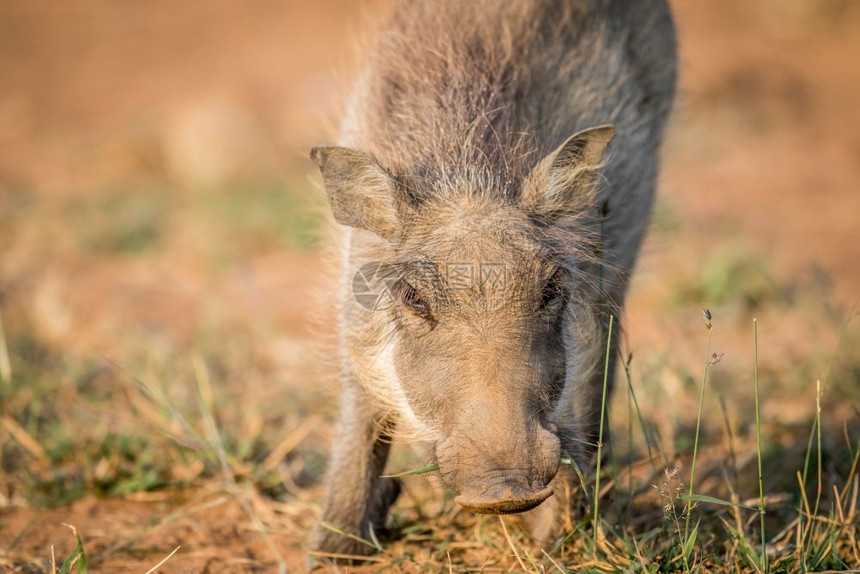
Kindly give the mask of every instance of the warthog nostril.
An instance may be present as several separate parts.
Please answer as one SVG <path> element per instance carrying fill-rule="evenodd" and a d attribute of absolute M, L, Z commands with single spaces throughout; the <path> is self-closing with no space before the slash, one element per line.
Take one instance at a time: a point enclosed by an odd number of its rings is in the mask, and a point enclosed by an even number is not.
<path fill-rule="evenodd" d="M 534 492 L 529 492 L 508 487 L 494 496 L 482 495 L 461 494 L 455 498 L 455 502 L 472 512 L 484 514 L 510 514 L 524 512 L 535 508 L 548 498 L 553 495 L 553 490 L 548 486 Z"/>

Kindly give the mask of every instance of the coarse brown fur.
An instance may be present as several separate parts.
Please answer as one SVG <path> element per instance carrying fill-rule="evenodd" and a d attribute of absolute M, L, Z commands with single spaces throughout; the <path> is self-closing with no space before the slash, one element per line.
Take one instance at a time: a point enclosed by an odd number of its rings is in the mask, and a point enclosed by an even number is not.
<path fill-rule="evenodd" d="M 388 451 L 387 435 L 397 429 L 432 443 L 442 480 L 460 494 L 456 501 L 475 512 L 522 512 L 540 505 L 566 478 L 557 471 L 562 450 L 585 465 L 592 458 L 600 411 L 600 360 L 608 315 L 621 313 L 627 281 L 649 219 L 657 172 L 659 145 L 674 95 L 676 62 L 674 31 L 666 0 L 454 0 L 433 2 L 403 1 L 396 9 L 358 83 L 337 147 L 316 148 L 311 155 L 320 167 L 336 221 L 343 225 L 344 284 L 359 271 L 382 296 L 370 309 L 352 293 L 343 293 L 339 328 L 344 385 L 342 412 L 333 452 L 323 523 L 313 538 L 316 550 L 359 555 L 372 549 L 337 531 L 365 538 L 384 526 L 386 514 L 399 489 L 397 481 L 381 479 Z M 537 536 L 550 534 L 558 499 L 538 507 Z"/>

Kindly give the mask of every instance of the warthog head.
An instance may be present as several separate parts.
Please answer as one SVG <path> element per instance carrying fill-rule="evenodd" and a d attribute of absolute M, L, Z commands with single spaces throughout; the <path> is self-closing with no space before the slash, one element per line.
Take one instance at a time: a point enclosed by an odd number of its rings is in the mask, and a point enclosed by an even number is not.
<path fill-rule="evenodd" d="M 591 372 L 597 328 L 594 305 L 583 304 L 582 290 L 589 281 L 581 264 L 594 256 L 587 234 L 604 152 L 615 131 L 606 125 L 577 133 L 532 167 L 514 194 L 501 194 L 477 177 L 471 181 L 445 180 L 434 193 L 416 195 L 395 171 L 362 152 L 340 147 L 315 148 L 311 155 L 320 167 L 335 218 L 339 223 L 377 235 L 393 304 L 375 314 L 373 321 L 382 321 L 387 330 L 382 355 L 393 365 L 400 402 L 391 401 L 435 441 L 436 458 L 443 481 L 458 493 L 457 503 L 480 513 L 513 513 L 533 509 L 553 493 L 550 484 L 558 469 L 562 447 L 569 449 L 565 436 L 575 434 L 575 422 L 561 420 L 561 404 L 574 401 L 572 388 Z"/>

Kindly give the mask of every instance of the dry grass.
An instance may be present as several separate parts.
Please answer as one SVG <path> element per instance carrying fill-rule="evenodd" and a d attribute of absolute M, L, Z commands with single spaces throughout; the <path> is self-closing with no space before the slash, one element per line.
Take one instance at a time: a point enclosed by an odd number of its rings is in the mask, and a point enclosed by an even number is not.
<path fill-rule="evenodd" d="M 18 99 L 0 99 L 0 117 L 17 136 L 0 143 L 0 572 L 92 571 L 291 572 L 308 570 L 307 533 L 317 519 L 338 385 L 327 348 L 330 292 L 337 285 L 325 275 L 316 238 L 318 201 L 299 165 L 281 166 L 293 157 L 256 117 L 258 102 L 229 98 L 264 88 L 216 84 L 213 90 L 233 105 L 177 104 L 187 84 L 165 85 L 206 61 L 248 53 L 270 59 L 253 69 L 263 78 L 286 66 L 282 85 L 266 84 L 272 102 L 293 85 L 310 90 L 298 109 L 262 109 L 290 143 L 310 105 L 331 87 L 314 75 L 323 51 L 342 48 L 343 11 L 307 8 L 309 33 L 275 24 L 268 5 L 258 13 L 215 9 L 224 26 L 203 51 L 138 62 L 132 73 L 164 87 L 165 99 L 152 104 L 180 127 L 127 123 L 140 94 L 112 90 L 109 99 L 82 104 L 40 75 L 32 86 L 13 83 Z M 587 468 L 567 496 L 573 501 L 563 535 L 548 548 L 537 547 L 517 519 L 474 516 L 459 510 L 432 473 L 403 476 L 405 490 L 392 513 L 387 531 L 366 542 L 382 550 L 355 571 L 820 572 L 859 569 L 860 327 L 851 304 L 858 293 L 856 110 L 857 9 L 840 0 L 808 2 L 676 2 L 684 57 L 683 96 L 667 146 L 661 198 L 620 333 L 625 358 L 609 408 L 610 456 L 596 477 Z M 34 7 L 30 18 L 9 15 L 15 26 L 43 33 L 44 43 L 16 47 L 0 64 L 16 82 L 51 62 L 40 47 L 79 62 L 75 72 L 90 83 L 123 62 L 85 58 L 71 48 L 73 34 L 55 36 Z M 421 466 L 427 455 L 418 447 L 396 445 L 387 472 L 394 474 Z M 284 62 L 283 39 L 300 37 L 311 47 Z M 124 12 L 114 7 L 92 29 L 102 36 Z M 193 136 L 200 120 L 227 143 Z M 170 21 L 198 23 L 197 14 L 177 8 Z M 154 15 L 139 14 L 141 30 L 166 25 Z M 96 110 L 94 117 L 76 117 L 81 133 L 69 136 L 76 110 Z M 134 29 L 118 43 L 137 55 Z M 29 101 L 46 101 L 48 115 L 27 111 Z M 714 311 L 709 330 L 700 325 L 700 309 Z M 726 49 L 727 38 L 745 50 L 742 57 Z M 330 557 L 317 557 L 314 564 L 327 569 Z"/>
<path fill-rule="evenodd" d="M 0 391 L 2 431 L 0 492 L 3 497 L 5 563 L 14 571 L 52 571 L 49 548 L 61 549 L 65 571 L 103 570 L 107 565 L 157 563 L 195 564 L 217 544 L 229 557 L 255 544 L 254 558 L 244 561 L 215 558 L 227 570 L 257 566 L 280 571 L 305 567 L 305 537 L 317 511 L 333 394 L 326 373 L 312 368 L 313 359 L 296 360 L 314 344 L 305 333 L 295 336 L 303 344 L 286 367 L 257 347 L 270 333 L 242 319 L 242 307 L 168 351 L 146 334 L 111 346 L 112 359 L 75 351 L 108 344 L 95 333 L 62 332 L 59 318 L 23 312 L 21 307 L 6 306 L 3 315 L 9 366 Z M 722 344 L 720 317 L 705 316 L 705 328 L 689 334 L 706 346 L 703 376 L 697 386 L 691 373 L 667 370 L 639 369 L 629 354 L 624 366 L 627 382 L 613 398 L 612 459 L 570 494 L 573 504 L 564 535 L 548 548 L 537 548 L 516 520 L 497 521 L 460 512 L 432 475 L 405 475 L 406 492 L 394 510 L 389 530 L 366 542 L 381 551 L 359 570 L 441 571 L 706 571 L 777 572 L 845 570 L 858 563 L 858 419 L 855 411 L 857 364 L 853 310 L 845 310 L 841 335 L 816 368 L 823 385 L 804 377 L 803 370 L 764 360 L 760 382 L 757 336 L 754 361 L 732 360 L 710 350 Z M 210 274 L 219 266 L 217 242 L 198 241 L 192 258 L 205 263 L 193 273 Z M 392 472 L 415 467 L 424 454 L 400 445 L 390 466 Z M 786 322 L 788 303 L 776 297 L 755 309 L 769 323 L 777 317 Z M 122 525 L 110 524 L 116 511 L 156 501 L 145 520 L 138 515 Z M 133 266 L 138 258 L 176 257 L 180 246 L 167 245 L 130 256 L 122 265 Z M 238 530 L 224 531 L 208 512 L 230 507 Z M 677 376 L 682 381 L 669 405 L 653 392 Z M 198 213 L 168 206 L 167 211 L 193 229 Z M 82 538 L 44 524 L 73 523 Z M 91 249 L 85 242 L 78 253 L 61 253 L 67 265 Z M 773 416 L 785 408 L 796 411 L 791 420 Z M 60 213 L 54 225 L 75 226 Z M 818 300 L 815 291 L 802 295 L 813 306 Z M 335 557 L 315 556 L 318 566 Z M 839 332 L 838 323 L 828 320 L 831 332 Z M 768 356 L 770 346 L 764 338 L 762 355 Z M 179 526 L 193 524 L 194 536 Z M 253 258 L 258 247 L 245 247 Z"/>

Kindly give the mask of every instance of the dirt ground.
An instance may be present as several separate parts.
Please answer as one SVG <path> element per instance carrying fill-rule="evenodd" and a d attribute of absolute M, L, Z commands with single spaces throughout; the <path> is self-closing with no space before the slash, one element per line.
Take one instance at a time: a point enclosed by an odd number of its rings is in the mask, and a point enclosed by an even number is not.
<path fill-rule="evenodd" d="M 333 289 L 318 244 L 307 244 L 303 230 L 321 204 L 309 188 L 302 158 L 311 144 L 328 138 L 352 68 L 353 37 L 387 2 L 268 0 L 206 4 L 85 2 L 59 6 L 48 2 L 0 3 L 0 208 L 0 310 L 9 340 L 28 332 L 56 356 L 108 363 L 120 371 L 159 372 L 160 357 L 190 357 L 210 342 L 225 366 L 215 392 L 245 409 L 235 417 L 296 456 L 269 466 L 296 481 L 286 502 L 198 470 L 182 487 L 143 489 L 124 494 L 84 493 L 69 504 L 37 502 L 11 473 L 0 481 L 0 571 L 47 572 L 53 548 L 59 563 L 74 549 L 74 525 L 96 572 L 145 572 L 178 547 L 161 572 L 261 572 L 309 569 L 305 536 L 317 517 L 321 491 L 314 465 L 327 450 L 335 396 L 328 350 L 314 351 L 331 337 L 326 301 Z M 750 366 L 752 317 L 758 316 L 768 401 L 762 415 L 780 428 L 804 424 L 814 409 L 815 387 L 840 339 L 840 327 L 860 292 L 860 4 L 846 0 L 674 1 L 681 47 L 680 97 L 666 144 L 657 213 L 629 296 L 624 346 L 635 353 L 634 376 L 642 379 L 644 411 L 662 420 L 658 430 L 668 443 L 687 425 L 696 395 L 686 394 L 688 374 L 700 372 L 703 343 L 700 308 L 708 305 L 716 315 L 716 350 L 726 355 L 714 388 L 734 405 L 749 406 L 751 390 L 736 381 Z M 860 379 L 854 363 L 839 371 L 844 400 L 824 398 L 828 420 L 835 429 L 856 424 Z M 101 426 L 112 415 L 71 402 L 76 419 Z M 118 223 L 139 232 L 114 250 L 101 248 Z M 441 523 L 477 529 L 480 521 L 442 513 Z M 131 189 L 119 212 L 101 197 Z M 413 497 L 433 507 L 433 489 L 422 482 Z M 0 440 L 25 442 L 22 431 L 0 426 Z M 284 206 L 265 186 L 297 190 Z M 28 456 L 51 450 L 38 437 Z M 272 216 L 290 220 L 292 230 L 282 233 Z M 247 181 L 260 189 L 241 199 Z M 286 429 L 264 434 L 274 420 Z M 255 209 L 254 197 L 273 203 Z M 509 566 L 485 562 L 486 571 Z"/>

